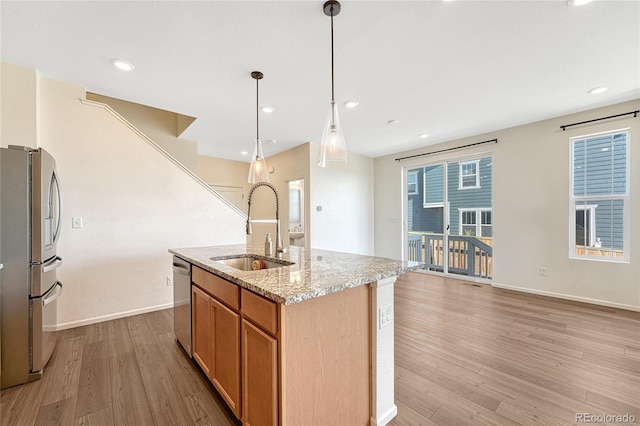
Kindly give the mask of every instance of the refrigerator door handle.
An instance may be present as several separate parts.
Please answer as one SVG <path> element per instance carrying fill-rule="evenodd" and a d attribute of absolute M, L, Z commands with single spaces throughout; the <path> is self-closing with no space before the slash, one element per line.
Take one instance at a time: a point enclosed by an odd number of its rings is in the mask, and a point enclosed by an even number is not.
<path fill-rule="evenodd" d="M 63 262 L 61 257 L 57 256 L 55 256 L 52 260 L 43 265 L 42 272 L 45 273 L 49 272 L 56 269 L 61 266 L 62 266 Z"/>
<path fill-rule="evenodd" d="M 57 244 L 60 235 L 60 231 L 62 219 L 62 210 L 63 212 L 62 198 L 60 185 L 57 173 L 55 169 L 54 169 L 52 174 L 50 190 L 52 193 L 55 184 L 57 199 L 57 205 L 58 207 L 56 228 L 53 237 L 53 245 Z M 51 194 L 50 192 L 50 203 L 51 201 Z"/>
<path fill-rule="evenodd" d="M 54 301 L 63 293 L 63 284 L 59 281 L 57 281 L 56 284 L 55 289 L 52 289 L 49 293 L 53 292 L 55 290 L 54 294 L 52 294 L 44 298 L 43 298 L 42 302 L 43 306 L 45 306 Z"/>

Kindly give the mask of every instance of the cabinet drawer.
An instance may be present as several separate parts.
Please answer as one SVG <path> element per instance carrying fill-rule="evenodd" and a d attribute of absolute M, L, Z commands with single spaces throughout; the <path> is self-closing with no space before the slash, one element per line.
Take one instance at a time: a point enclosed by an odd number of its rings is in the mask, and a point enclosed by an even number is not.
<path fill-rule="evenodd" d="M 202 289 L 211 295 L 215 297 L 233 309 L 238 310 L 240 305 L 239 302 L 240 292 L 239 294 L 240 287 L 235 284 L 210 273 L 196 266 L 193 266 L 192 273 L 192 281 Z"/>
<path fill-rule="evenodd" d="M 241 289 L 242 299 L 242 308 L 241 310 L 244 316 L 249 318 L 255 323 L 261 327 L 266 331 L 274 335 L 278 333 L 278 314 L 277 303 L 269 300 L 263 297 L 245 289 Z"/>

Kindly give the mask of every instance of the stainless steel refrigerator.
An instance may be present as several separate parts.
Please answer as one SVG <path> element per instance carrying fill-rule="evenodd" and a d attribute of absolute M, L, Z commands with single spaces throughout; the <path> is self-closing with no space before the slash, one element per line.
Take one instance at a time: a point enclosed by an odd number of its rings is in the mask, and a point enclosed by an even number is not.
<path fill-rule="evenodd" d="M 62 293 L 62 283 L 57 280 L 57 268 L 63 264 L 57 252 L 57 245 L 60 235 L 62 203 L 59 181 L 54 158 L 42 148 L 36 149 L 20 146 L 10 146 L 0 149 L 0 215 L 1 219 L 0 232 L 2 263 L 4 267 L 2 271 L 0 297 L 1 342 L 0 351 L 0 384 L 2 389 L 41 378 L 44 367 L 52 355 L 56 341 L 55 327 L 57 320 L 56 300 Z"/>

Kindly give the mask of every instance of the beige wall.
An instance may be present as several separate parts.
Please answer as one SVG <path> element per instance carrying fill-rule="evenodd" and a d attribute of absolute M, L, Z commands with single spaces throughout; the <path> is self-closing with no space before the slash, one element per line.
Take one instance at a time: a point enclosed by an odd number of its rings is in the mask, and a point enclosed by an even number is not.
<path fill-rule="evenodd" d="M 317 166 L 318 144 L 307 143 L 267 158 L 267 166 L 271 170 L 270 181 L 279 193 L 281 228 L 284 245 L 289 246 L 288 230 L 289 198 L 287 182 L 300 179 L 305 179 L 304 203 L 305 209 L 305 244 L 307 248 L 318 248 L 352 253 L 373 255 L 374 246 L 374 222 L 373 199 L 374 193 L 373 158 L 351 153 L 349 166 L 344 168 L 324 169 Z M 251 185 L 246 183 L 249 164 L 201 156 L 198 161 L 198 175 L 207 182 L 223 185 L 245 185 L 247 198 Z M 252 219 L 275 219 L 275 198 L 272 191 L 266 188 L 258 188 L 253 194 L 251 215 Z M 247 238 L 247 243 L 263 245 L 266 233 L 271 233 L 275 243 L 275 224 L 253 224 L 253 234 Z M 246 211 L 246 199 L 243 211 Z"/>
<path fill-rule="evenodd" d="M 167 285 L 167 277 L 172 274 L 168 248 L 243 243 L 245 239 L 243 216 L 170 159 L 103 107 L 82 103 L 79 99 L 84 97 L 84 88 L 43 78 L 35 78 L 32 71 L 26 70 L 15 77 L 20 81 L 30 79 L 32 85 L 39 86 L 36 98 L 39 111 L 40 146 L 52 153 L 57 162 L 64 198 L 61 237 L 57 253 L 65 259 L 57 277 L 64 283 L 64 293 L 58 300 L 58 326 L 65 328 L 172 306 L 173 288 Z M 31 132 L 33 125 L 31 106 L 24 104 L 26 98 L 21 94 L 8 99 L 3 92 L 3 102 L 11 108 L 27 111 L 26 117 L 18 120 L 26 133 Z M 72 217 L 83 217 L 84 226 L 81 230 L 71 228 Z M 5 124 L 9 118 L 3 108 L 1 123 Z"/>
<path fill-rule="evenodd" d="M 0 69 L 0 109 L 2 116 L 2 120 L 0 124 L 0 146 L 17 145 L 36 147 L 38 143 L 38 113 L 37 100 L 38 78 L 35 70 L 2 62 Z"/>
<path fill-rule="evenodd" d="M 197 141 L 182 139 L 178 137 L 187 126 L 195 120 L 195 118 L 176 113 L 118 99 L 91 93 L 87 93 L 87 99 L 107 104 L 151 139 L 191 171 L 196 172 L 197 166 Z"/>
<path fill-rule="evenodd" d="M 197 158 L 197 173 L 200 178 L 209 184 L 214 185 L 239 186 L 250 186 L 247 181 L 249 167 L 249 163 L 199 155 Z"/>
<path fill-rule="evenodd" d="M 228 197 L 231 202 L 234 202 L 231 196 L 237 198 L 239 191 L 241 199 L 239 207 L 246 215 L 246 199 L 248 191 L 251 186 L 247 181 L 249 167 L 249 163 L 223 159 L 212 157 L 199 155 L 197 158 L 197 173 L 200 178 L 208 184 L 220 191 L 221 195 Z"/>
<path fill-rule="evenodd" d="M 640 203 L 640 152 L 637 141 L 640 137 L 640 119 L 630 116 L 569 128 L 563 132 L 559 126 L 640 109 L 640 101 L 633 101 L 476 136 L 444 144 L 382 157 L 375 159 L 375 253 L 380 256 L 399 257 L 403 252 L 402 235 L 403 231 L 402 190 L 403 168 L 423 162 L 436 162 L 475 153 L 486 152 L 493 154 L 494 284 L 525 291 L 636 309 L 640 309 L 640 233 L 638 228 Z M 569 190 L 569 137 L 631 127 L 630 156 L 630 212 L 631 216 L 630 243 L 630 263 L 616 263 L 568 259 L 570 215 Z M 409 161 L 395 162 L 395 158 L 486 140 L 497 138 L 500 142 Z M 548 275 L 544 278 L 537 273 L 540 266 L 547 267 Z"/>
<path fill-rule="evenodd" d="M 310 160 L 311 180 L 310 184 L 311 228 L 311 247 L 359 254 L 372 255 L 374 251 L 374 162 L 372 158 L 349 152 L 349 166 L 341 168 L 321 168 L 317 166 L 319 144 L 311 143 L 310 148 Z"/>

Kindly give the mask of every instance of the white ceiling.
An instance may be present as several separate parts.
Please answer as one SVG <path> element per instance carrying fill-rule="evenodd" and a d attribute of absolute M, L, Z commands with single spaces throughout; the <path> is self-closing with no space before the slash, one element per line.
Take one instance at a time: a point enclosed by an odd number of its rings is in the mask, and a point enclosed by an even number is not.
<path fill-rule="evenodd" d="M 342 12 L 335 19 L 335 56 L 336 98 L 349 150 L 373 157 L 500 129 L 640 97 L 640 1 L 596 1 L 581 7 L 569 7 L 566 1 L 433 1 L 342 1 Z M 330 99 L 330 19 L 322 11 L 323 1 L 306 1 L 42 2 L 1 2 L 1 60 L 37 69 L 44 76 L 85 86 L 88 91 L 198 117 L 181 137 L 198 141 L 200 154 L 244 161 L 241 150 L 252 152 L 255 135 L 255 81 L 249 76 L 253 69 L 265 73 L 260 85 L 260 104 L 274 106 L 273 114 L 261 114 L 260 136 L 264 140 L 277 140 L 264 146 L 268 156 L 308 141 L 319 142 Z M 109 61 L 116 57 L 126 58 L 137 67 L 129 73 L 115 69 Z M 601 95 L 587 94 L 588 90 L 603 85 L 610 89 Z M 346 109 L 343 101 L 358 100 L 358 108 Z M 420 133 L 429 133 L 429 139 L 419 139 Z M 386 124 L 390 120 L 399 120 L 397 125 Z"/>

